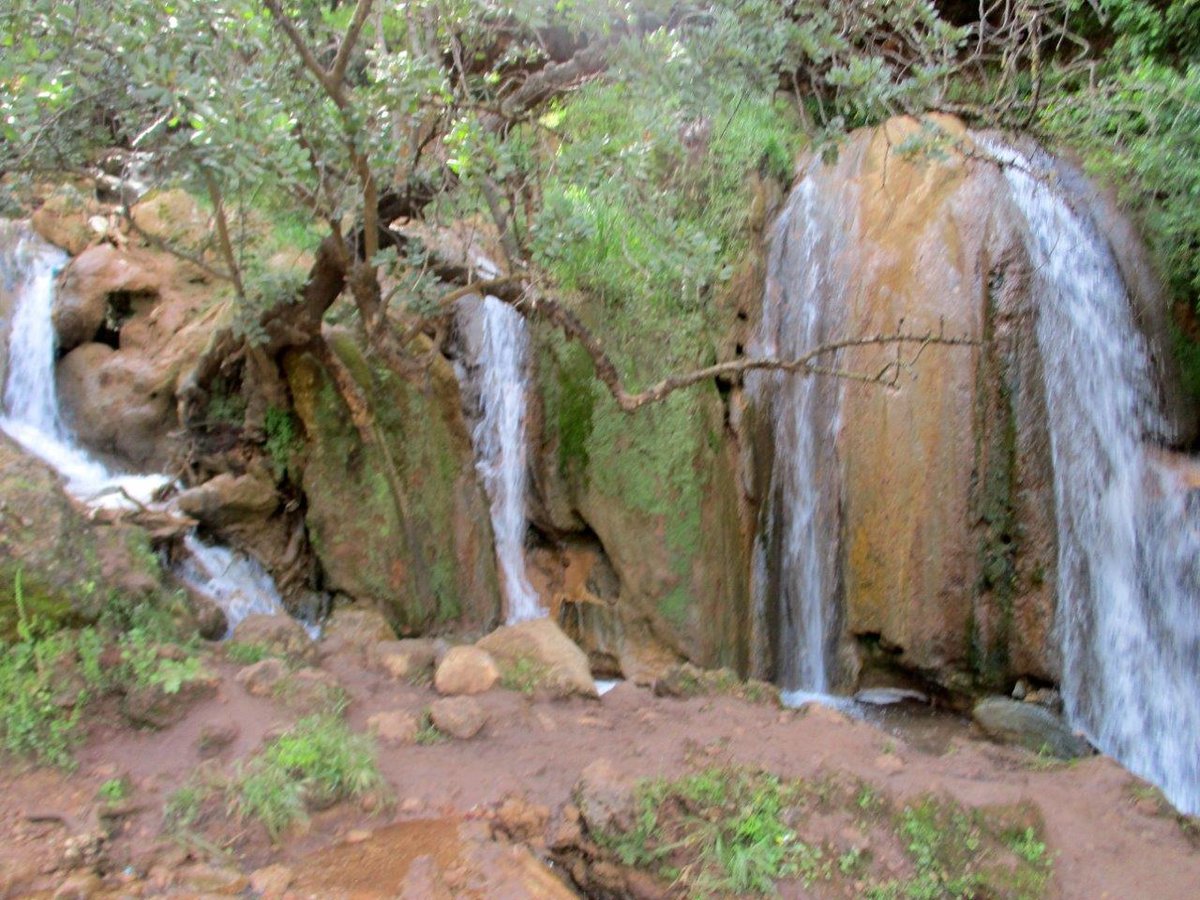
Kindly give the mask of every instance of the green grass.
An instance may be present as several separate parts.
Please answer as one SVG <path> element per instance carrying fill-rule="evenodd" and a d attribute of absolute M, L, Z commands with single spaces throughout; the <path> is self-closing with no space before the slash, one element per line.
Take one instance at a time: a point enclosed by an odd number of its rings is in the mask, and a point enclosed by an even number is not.
<path fill-rule="evenodd" d="M 638 784 L 628 824 L 592 836 L 613 862 L 641 869 L 673 883 L 673 888 L 686 896 L 775 895 L 780 881 L 791 880 L 809 888 L 819 882 L 831 896 L 863 896 L 877 900 L 944 900 L 948 898 L 1003 898 L 1031 900 L 1045 895 L 1052 869 L 1052 856 L 1042 835 L 1040 817 L 1030 805 L 970 809 L 947 797 L 928 797 L 898 807 L 872 785 L 831 776 L 789 783 L 768 772 L 733 767 L 705 769 L 674 780 L 659 779 Z M 893 859 L 898 851 L 908 858 L 912 874 L 899 880 L 878 866 L 875 843 L 888 845 L 878 858 Z M 872 838 L 872 845 L 831 836 L 848 831 Z M 579 798 L 586 821 L 588 813 L 586 795 Z"/>
<path fill-rule="evenodd" d="M 530 657 L 520 657 L 514 661 L 501 664 L 501 670 L 500 683 L 503 688 L 523 693 L 527 695 L 532 695 L 545 678 L 547 673 L 545 667 Z"/>
<path fill-rule="evenodd" d="M 426 746 L 446 742 L 450 738 L 435 727 L 432 721 L 429 710 L 425 708 L 421 715 L 419 728 L 415 738 L 416 744 Z"/>
<path fill-rule="evenodd" d="M 306 819 L 309 810 L 323 808 L 345 799 L 353 798 L 384 788 L 384 782 L 376 764 L 374 744 L 368 736 L 354 733 L 337 717 L 317 714 L 303 719 L 240 767 L 238 774 L 227 787 L 226 794 L 230 811 L 241 819 L 261 822 L 273 839 L 297 823 Z"/>

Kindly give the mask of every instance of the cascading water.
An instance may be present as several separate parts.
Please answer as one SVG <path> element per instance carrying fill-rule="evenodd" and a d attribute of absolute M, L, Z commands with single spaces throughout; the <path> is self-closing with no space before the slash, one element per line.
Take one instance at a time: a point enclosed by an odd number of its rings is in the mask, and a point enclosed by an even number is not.
<path fill-rule="evenodd" d="M 1172 475 L 1146 452 L 1144 441 L 1162 433 L 1163 418 L 1152 377 L 1149 349 L 1134 325 L 1129 299 L 1109 246 L 1055 184 L 1053 160 L 1039 155 L 1031 158 L 992 143 L 987 148 L 1002 163 L 1014 202 L 1027 220 L 1027 246 L 1037 277 L 1039 306 L 1036 332 L 1045 371 L 1058 521 L 1058 632 L 1063 658 L 1062 691 L 1068 716 L 1098 747 L 1159 786 L 1172 802 L 1187 813 L 1200 813 L 1200 547 L 1200 520 Z"/>
<path fill-rule="evenodd" d="M 506 621 L 510 624 L 546 616 L 526 575 L 524 545 L 528 525 L 525 502 L 527 483 L 527 440 L 525 427 L 528 387 L 527 363 L 529 336 L 524 317 L 498 298 L 491 296 L 464 306 L 464 315 L 472 317 L 474 340 L 468 340 L 469 361 L 478 395 L 479 413 L 472 434 L 477 467 L 490 501 L 490 515 L 507 606 Z"/>
<path fill-rule="evenodd" d="M 88 506 L 131 509 L 140 506 L 159 506 L 153 498 L 172 481 L 166 475 L 133 475 L 116 473 L 79 446 L 61 420 L 55 382 L 55 335 L 51 317 L 56 273 L 66 263 L 66 255 L 42 241 L 20 223 L 0 222 L 0 275 L 15 299 L 7 342 L 8 364 L 0 428 L 31 454 L 43 460 L 63 477 L 67 491 Z M 223 608 L 230 629 L 250 613 L 281 614 L 285 612 L 279 594 L 268 573 L 255 561 L 224 547 L 206 545 L 193 534 L 184 539 L 185 556 L 175 572 L 183 582 L 216 601 Z"/>
<path fill-rule="evenodd" d="M 775 630 L 777 679 L 785 690 L 784 701 L 794 704 L 831 690 L 839 614 L 837 555 L 839 481 L 835 451 L 841 386 L 829 377 L 800 377 L 778 372 L 752 374 L 747 380 L 748 389 L 770 418 L 775 456 L 766 500 L 764 527 L 760 527 L 755 548 L 755 602 L 759 617 L 770 618 L 764 607 L 770 602 L 778 619 Z M 847 239 L 847 228 L 829 212 L 853 208 L 848 198 L 820 177 L 819 163 L 814 165 L 792 196 L 772 235 L 762 322 L 747 352 L 750 356 L 795 358 L 834 336 L 843 284 L 836 276 L 834 263 Z"/>

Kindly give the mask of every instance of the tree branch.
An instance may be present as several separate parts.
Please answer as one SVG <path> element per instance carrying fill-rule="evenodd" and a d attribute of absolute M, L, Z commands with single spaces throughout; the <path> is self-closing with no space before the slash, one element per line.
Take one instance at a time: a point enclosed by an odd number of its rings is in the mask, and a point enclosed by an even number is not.
<path fill-rule="evenodd" d="M 372 5 L 372 0 L 358 0 L 354 15 L 346 33 L 343 38 L 328 76 L 331 82 L 339 88 L 343 82 L 351 54 L 369 15 Z"/>

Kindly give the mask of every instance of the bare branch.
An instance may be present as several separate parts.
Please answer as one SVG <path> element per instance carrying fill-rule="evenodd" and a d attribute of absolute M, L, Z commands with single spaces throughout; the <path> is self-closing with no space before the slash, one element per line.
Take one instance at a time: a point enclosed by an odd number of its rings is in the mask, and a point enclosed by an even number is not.
<path fill-rule="evenodd" d="M 332 84 L 339 88 L 343 82 L 351 54 L 369 15 L 372 5 L 372 0 L 358 0 L 354 15 L 346 33 L 343 38 L 328 76 Z"/>
<path fill-rule="evenodd" d="M 294 24 L 284 12 L 278 0 L 264 0 L 264 4 L 277 24 L 283 31 L 296 50 L 303 64 L 317 80 L 322 87 L 339 108 L 343 108 L 345 100 L 337 86 L 331 81 L 330 74 L 317 59 Z"/>

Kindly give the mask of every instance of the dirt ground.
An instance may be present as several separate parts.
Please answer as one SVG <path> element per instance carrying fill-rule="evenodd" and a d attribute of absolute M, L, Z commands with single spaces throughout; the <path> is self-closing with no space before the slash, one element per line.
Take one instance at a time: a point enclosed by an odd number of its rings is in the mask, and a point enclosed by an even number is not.
<path fill-rule="evenodd" d="M 533 849 L 492 840 L 486 823 L 506 797 L 555 810 L 568 801 L 583 769 L 602 757 L 628 777 L 674 776 L 721 763 L 760 767 L 788 779 L 850 778 L 863 781 L 896 803 L 938 793 L 972 808 L 1028 802 L 1040 812 L 1053 869 L 1048 896 L 1067 898 L 1187 898 L 1200 896 L 1200 852 L 1176 816 L 1134 777 L 1104 756 L 1053 766 L 1024 751 L 976 738 L 965 723 L 948 718 L 911 725 L 871 724 L 821 706 L 786 711 L 729 697 L 665 698 L 627 682 L 598 699 L 557 699 L 496 688 L 477 697 L 489 719 L 478 737 L 423 745 L 379 746 L 379 763 L 395 797 L 392 803 L 339 804 L 272 844 L 263 828 L 226 817 L 189 842 L 164 834 L 162 805 L 171 793 L 199 772 L 224 773 L 300 715 L 281 703 L 251 696 L 233 679 L 239 668 L 215 654 L 208 665 L 221 679 L 216 696 L 198 703 L 179 723 L 161 732 L 132 731 L 111 723 L 93 726 L 72 773 L 23 767 L 6 759 L 0 778 L 0 897 L 214 895 L 321 897 L 456 896 L 570 897 Z M 432 687 L 410 684 L 373 670 L 352 653 L 339 653 L 321 663 L 349 693 L 349 724 L 363 731 L 371 714 L 386 710 L 424 710 L 437 696 Z M 122 776 L 132 786 L 127 798 L 101 822 L 97 792 L 103 783 Z M 288 873 L 279 886 L 266 883 L 271 871 Z M 799 886 L 784 886 L 783 895 L 808 896 Z M 213 734 L 222 734 L 225 745 L 213 756 Z"/>

